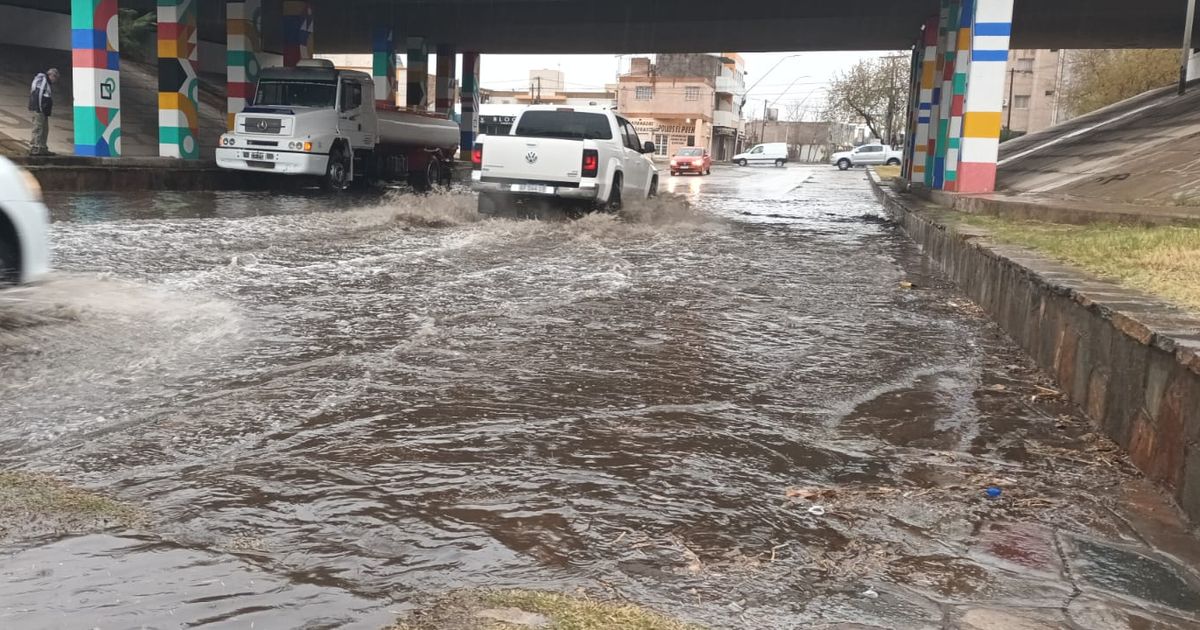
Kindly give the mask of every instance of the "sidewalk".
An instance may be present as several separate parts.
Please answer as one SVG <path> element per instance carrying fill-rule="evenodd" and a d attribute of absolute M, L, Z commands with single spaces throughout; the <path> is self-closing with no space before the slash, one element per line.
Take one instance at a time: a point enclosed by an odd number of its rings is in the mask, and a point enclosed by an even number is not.
<path fill-rule="evenodd" d="M 1143 205 L 1030 193 L 1008 194 L 996 193 L 980 195 L 962 195 L 913 186 L 912 192 L 929 201 L 965 213 L 984 214 L 1014 219 L 1035 220 L 1082 225 L 1097 222 L 1109 222 L 1130 225 L 1147 226 L 1177 224 L 1200 225 L 1200 207 Z"/>

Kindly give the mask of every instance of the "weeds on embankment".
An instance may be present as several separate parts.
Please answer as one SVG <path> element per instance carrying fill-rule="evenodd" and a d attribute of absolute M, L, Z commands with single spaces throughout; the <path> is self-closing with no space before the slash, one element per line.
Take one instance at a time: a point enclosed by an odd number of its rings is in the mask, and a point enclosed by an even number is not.
<path fill-rule="evenodd" d="M 537 627 L 553 630 L 704 630 L 698 626 L 677 621 L 627 602 L 602 601 L 583 596 L 576 596 L 557 593 L 519 590 L 460 592 L 441 598 L 428 607 L 415 612 L 390 630 L 505 630 L 526 627 Z"/>
<path fill-rule="evenodd" d="M 1135 227 L 1104 223 L 1085 225 L 1071 225 L 963 214 L 961 219 L 967 224 L 986 228 L 997 241 L 1029 247 L 1120 284 L 1168 299 L 1196 313 L 1200 312 L 1200 227 L 1178 226 Z"/>

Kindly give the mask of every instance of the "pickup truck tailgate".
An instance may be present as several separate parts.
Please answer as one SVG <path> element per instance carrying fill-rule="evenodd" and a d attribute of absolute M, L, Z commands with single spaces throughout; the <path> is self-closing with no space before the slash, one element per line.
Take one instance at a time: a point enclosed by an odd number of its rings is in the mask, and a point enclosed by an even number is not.
<path fill-rule="evenodd" d="M 584 143 L 579 140 L 510 136 L 487 136 L 483 141 L 483 156 L 481 175 L 485 181 L 502 181 L 570 184 L 579 185 Z"/>

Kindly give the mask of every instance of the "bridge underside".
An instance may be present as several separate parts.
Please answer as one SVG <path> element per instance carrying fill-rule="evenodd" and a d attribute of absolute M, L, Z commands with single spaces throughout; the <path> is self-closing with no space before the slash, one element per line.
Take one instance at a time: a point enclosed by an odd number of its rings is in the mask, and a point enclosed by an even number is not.
<path fill-rule="evenodd" d="M 913 44 L 924 21 L 939 11 L 939 0 L 543 0 L 314 0 L 317 50 L 328 53 L 366 52 L 373 27 L 390 25 L 399 37 L 418 36 L 433 42 L 452 42 L 461 50 L 477 50 L 492 53 L 607 53 L 740 51 L 859 50 L 906 49 Z M 1144 48 L 1177 47 L 1182 37 L 1183 0 L 1018 0 L 1013 13 L 1013 48 Z M 224 2 L 203 2 L 200 18 L 201 38 L 211 41 L 224 41 Z M 69 12 L 70 0 L 0 0 L 0 4 L 18 5 Z M 278 22 L 282 0 L 265 0 L 264 22 Z M 119 0 L 122 7 L 154 10 L 156 0 Z M 278 49 L 276 28 L 265 31 L 267 48 Z"/>

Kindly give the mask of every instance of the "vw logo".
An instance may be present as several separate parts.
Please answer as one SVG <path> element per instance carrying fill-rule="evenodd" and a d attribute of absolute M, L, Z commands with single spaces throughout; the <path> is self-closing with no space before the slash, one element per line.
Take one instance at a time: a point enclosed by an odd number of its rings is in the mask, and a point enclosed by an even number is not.
<path fill-rule="evenodd" d="M 538 156 L 535 152 L 531 151 L 525 155 L 525 160 L 530 164 L 535 164 L 538 160 Z"/>

